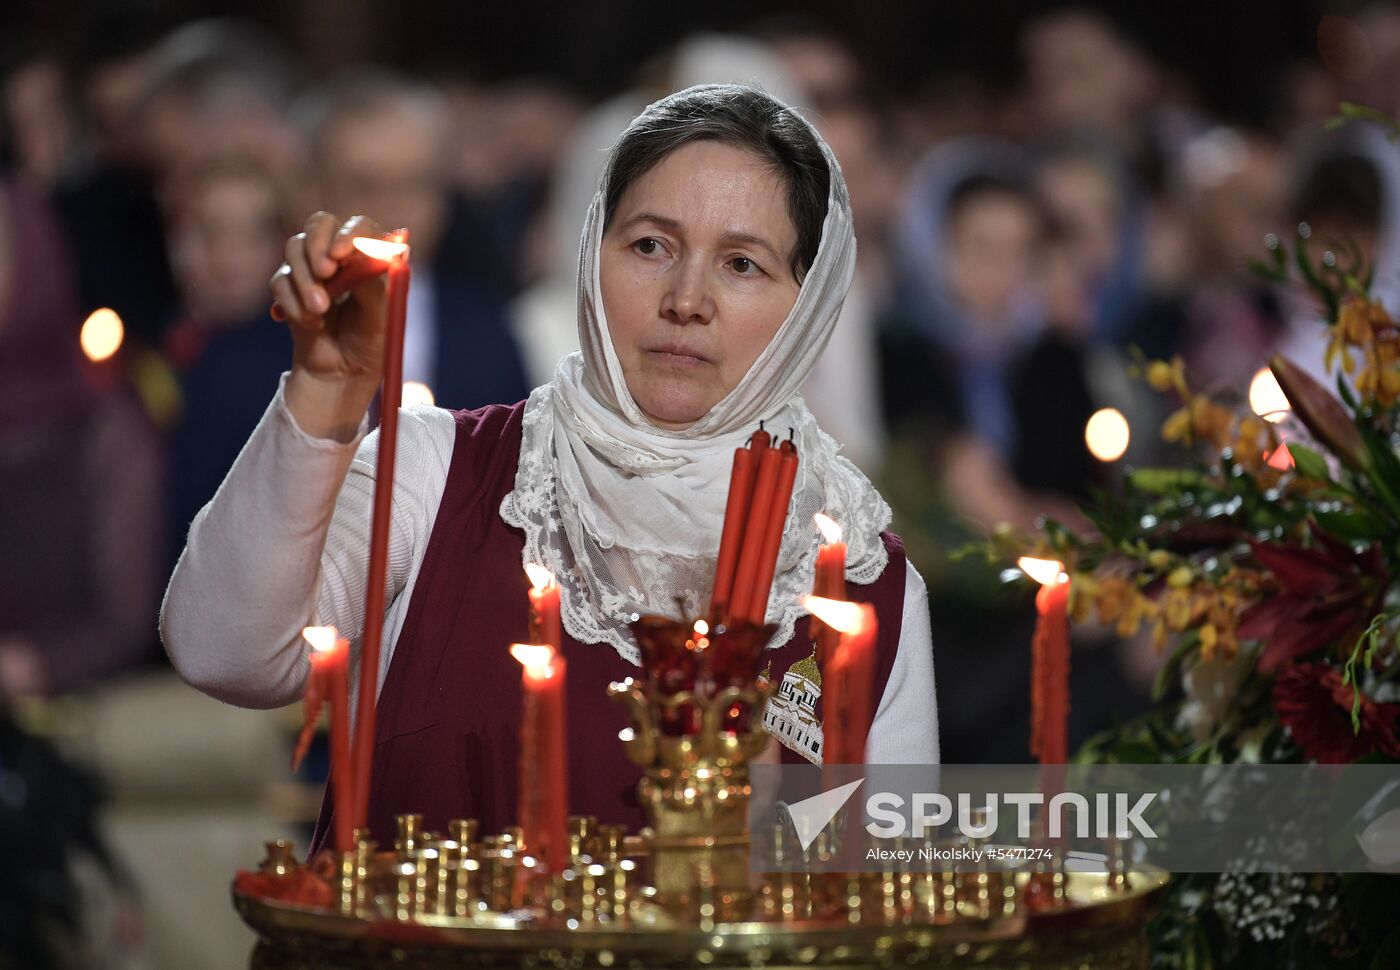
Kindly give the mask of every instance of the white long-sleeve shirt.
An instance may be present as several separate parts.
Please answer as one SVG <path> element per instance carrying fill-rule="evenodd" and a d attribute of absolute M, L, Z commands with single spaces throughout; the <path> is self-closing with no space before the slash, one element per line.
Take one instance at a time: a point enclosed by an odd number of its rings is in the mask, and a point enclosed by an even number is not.
<path fill-rule="evenodd" d="M 160 618 L 161 637 L 175 668 L 187 682 L 216 698 L 244 707 L 268 708 L 291 704 L 303 694 L 309 665 L 301 631 L 307 625 L 335 625 L 350 641 L 357 656 L 362 631 L 378 435 L 361 432 L 347 443 L 309 436 L 297 425 L 284 400 L 286 374 L 275 396 L 213 499 L 196 516 L 165 595 Z M 382 688 L 423 561 L 447 477 L 457 434 L 452 412 L 426 405 L 401 411 L 386 576 L 386 611 L 376 692 Z M 919 573 L 908 563 L 899 649 L 868 738 L 868 763 L 937 763 L 939 756 L 934 674 L 926 587 Z"/>

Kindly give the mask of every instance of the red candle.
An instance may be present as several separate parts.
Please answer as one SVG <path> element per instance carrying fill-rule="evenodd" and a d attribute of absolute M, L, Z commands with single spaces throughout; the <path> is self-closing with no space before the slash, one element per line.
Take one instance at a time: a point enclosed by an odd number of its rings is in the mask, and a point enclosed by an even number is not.
<path fill-rule="evenodd" d="M 313 648 L 309 658 L 311 666 L 306 702 L 308 721 L 313 728 L 323 699 L 330 700 L 331 763 L 330 782 L 333 799 L 333 823 L 334 843 L 337 851 L 344 852 L 353 848 L 354 786 L 349 734 L 348 663 L 350 642 L 338 636 L 335 627 L 308 627 L 303 630 L 303 636 Z M 305 752 L 304 746 L 299 744 L 293 767 Z"/>
<path fill-rule="evenodd" d="M 845 600 L 847 596 L 845 573 L 847 552 L 847 546 L 842 540 L 842 530 L 839 524 L 823 513 L 817 513 L 814 519 L 825 541 L 819 548 L 814 577 L 813 595 L 830 599 Z M 830 655 L 837 648 L 838 634 L 814 616 L 811 623 L 811 632 L 816 645 L 819 659 Z"/>
<path fill-rule="evenodd" d="M 375 733 L 375 714 L 384 612 L 389 522 L 391 517 L 399 405 L 402 389 L 403 341 L 410 276 L 407 230 L 400 230 L 390 236 L 403 247 L 390 265 L 386 306 L 387 321 L 379 437 L 362 642 L 358 684 L 357 720 L 353 754 L 355 789 L 354 827 L 366 826 Z"/>
<path fill-rule="evenodd" d="M 537 564 L 529 563 L 524 566 L 533 588 L 528 591 L 529 603 L 529 630 L 528 637 L 531 643 L 549 645 L 557 651 L 562 648 L 562 631 L 560 611 L 560 589 L 551 570 Z"/>
<path fill-rule="evenodd" d="M 1037 620 L 1032 644 L 1031 753 L 1043 764 L 1064 765 L 1068 756 L 1067 726 L 1069 681 L 1069 636 L 1068 605 L 1070 584 L 1060 562 L 1023 557 L 1017 564 L 1030 576 L 1042 584 L 1036 598 Z"/>
<path fill-rule="evenodd" d="M 740 547 L 749 512 L 755 480 L 756 457 L 761 449 L 756 443 L 754 448 L 738 448 L 735 453 L 717 561 L 710 611 L 710 616 L 718 622 L 728 608 L 733 590 Z M 750 441 L 757 442 L 760 434 L 767 438 L 766 432 L 758 432 Z M 766 440 L 761 447 L 766 450 Z"/>
<path fill-rule="evenodd" d="M 809 596 L 803 599 L 807 610 L 841 634 L 833 655 L 822 661 L 823 749 L 823 764 L 864 764 L 869 730 L 872 722 L 875 656 L 875 641 L 878 630 L 877 617 L 873 606 Z"/>
<path fill-rule="evenodd" d="M 544 863 L 550 872 L 560 872 L 568 865 L 567 796 L 567 767 L 565 725 L 565 660 L 552 646 L 541 644 L 512 644 L 511 654 L 523 665 L 522 685 L 524 698 L 519 769 L 518 813 L 527 853 Z"/>
<path fill-rule="evenodd" d="M 782 454 L 780 449 L 766 447 L 758 460 L 758 469 L 746 527 L 743 531 L 728 617 L 733 622 L 742 622 L 749 619 L 757 595 L 757 582 L 765 537 L 763 525 L 769 521 L 777 490 Z"/>
<path fill-rule="evenodd" d="M 777 484 L 767 520 L 763 525 L 763 542 L 759 558 L 759 569 L 755 577 L 754 592 L 749 611 L 749 618 L 754 624 L 761 625 L 765 623 L 768 603 L 792 493 L 798 467 L 798 458 L 795 446 L 791 441 L 784 441 L 780 449 L 780 460 Z"/>

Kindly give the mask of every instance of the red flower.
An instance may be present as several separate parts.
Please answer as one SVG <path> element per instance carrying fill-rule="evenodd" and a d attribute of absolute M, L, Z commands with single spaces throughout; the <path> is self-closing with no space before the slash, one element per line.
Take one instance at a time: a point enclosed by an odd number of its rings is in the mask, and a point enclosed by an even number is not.
<path fill-rule="evenodd" d="M 1282 589 L 1278 594 L 1250 608 L 1242 617 L 1237 630 L 1238 638 L 1263 640 L 1265 645 L 1258 662 L 1260 671 L 1268 674 L 1282 664 L 1335 643 L 1352 632 L 1359 634 L 1380 609 L 1388 575 L 1378 543 L 1358 553 L 1348 544 L 1325 533 L 1314 525 L 1312 531 L 1318 542 L 1313 548 L 1250 541 L 1255 557 Z"/>
<path fill-rule="evenodd" d="M 1376 751 L 1390 758 L 1400 758 L 1400 740 L 1396 736 L 1397 721 L 1400 717 L 1400 704 L 1380 703 L 1362 695 L 1359 732 L 1352 727 L 1353 687 L 1342 683 L 1341 672 L 1335 667 L 1320 663 L 1298 663 L 1283 667 L 1276 676 L 1273 687 L 1273 700 L 1281 722 L 1289 728 L 1295 741 L 1309 759 L 1326 764 L 1347 764 Z"/>

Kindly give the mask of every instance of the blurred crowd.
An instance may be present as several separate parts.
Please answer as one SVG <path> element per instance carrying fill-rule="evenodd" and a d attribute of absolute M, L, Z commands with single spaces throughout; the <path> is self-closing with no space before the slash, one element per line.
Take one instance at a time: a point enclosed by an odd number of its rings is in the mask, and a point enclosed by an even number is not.
<path fill-rule="evenodd" d="M 1153 57 L 1128 27 L 1089 9 L 1065 8 L 1022 24 L 1017 78 L 942 73 L 913 94 L 882 91 L 838 36 L 810 23 L 773 22 L 744 35 L 697 34 L 639 64 L 630 87 L 598 102 L 538 77 L 483 82 L 445 66 L 425 76 L 375 65 L 314 77 L 280 38 L 250 22 L 214 20 L 171 25 L 118 17 L 63 53 L 11 36 L 0 53 L 0 688 L 7 696 L 75 693 L 161 659 L 154 623 L 160 595 L 192 517 L 215 491 L 288 367 L 290 340 L 268 313 L 268 282 L 288 238 L 316 208 L 410 228 L 415 266 L 404 357 L 410 395 L 456 409 L 521 399 L 575 346 L 576 240 L 609 143 L 637 111 L 660 94 L 702 81 L 752 81 L 807 112 L 833 146 L 850 185 L 859 239 L 859 269 L 835 339 L 804 392 L 821 422 L 892 499 L 900 531 L 931 588 L 945 757 L 952 762 L 1024 760 L 1030 607 L 977 564 L 950 560 L 948 552 L 1004 522 L 1028 529 L 1043 515 L 1077 523 L 1077 506 L 1116 471 L 1085 445 L 1085 421 L 1100 407 L 1118 408 L 1134 432 L 1123 462 L 1157 458 L 1160 404 L 1125 378 L 1131 354 L 1182 355 L 1198 384 L 1242 390 L 1273 349 L 1294 348 L 1303 360 L 1321 338 L 1313 309 L 1245 271 L 1268 235 L 1308 221 L 1316 239 L 1346 239 L 1379 268 L 1378 292 L 1398 296 L 1400 155 L 1377 127 L 1324 125 L 1343 99 L 1400 112 L 1400 11 L 1379 5 L 1349 19 L 1323 18 L 1317 55 L 1279 66 L 1277 99 L 1267 117 L 1222 118 L 1179 71 Z M 1075 654 L 1074 741 L 1140 707 L 1153 659 L 1136 646 L 1088 634 Z"/>

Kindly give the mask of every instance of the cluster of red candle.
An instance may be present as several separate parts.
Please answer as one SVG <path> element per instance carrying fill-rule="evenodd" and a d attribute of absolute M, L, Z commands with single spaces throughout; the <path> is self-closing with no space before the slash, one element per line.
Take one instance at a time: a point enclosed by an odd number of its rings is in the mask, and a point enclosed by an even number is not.
<path fill-rule="evenodd" d="M 748 446 L 736 450 L 722 531 L 709 616 L 727 625 L 747 622 L 763 626 L 786 518 L 798 467 L 798 452 L 791 438 L 775 448 L 768 433 L 762 427 L 749 438 Z"/>

